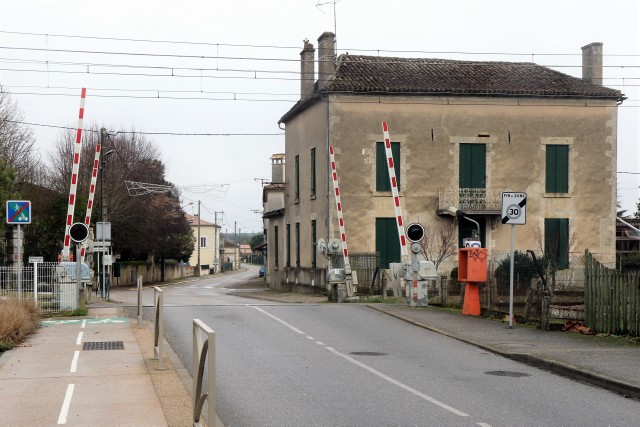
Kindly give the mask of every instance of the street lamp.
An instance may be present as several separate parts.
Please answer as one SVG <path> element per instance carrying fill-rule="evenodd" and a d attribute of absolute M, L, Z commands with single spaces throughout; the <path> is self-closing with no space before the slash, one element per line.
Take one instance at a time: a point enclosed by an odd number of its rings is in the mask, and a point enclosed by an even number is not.
<path fill-rule="evenodd" d="M 450 206 L 447 210 L 449 214 L 450 214 L 456 217 L 461 217 L 475 224 L 477 229 L 476 239 L 480 239 L 480 224 L 476 221 L 466 216 L 466 213 L 456 208 L 457 207 Z"/>

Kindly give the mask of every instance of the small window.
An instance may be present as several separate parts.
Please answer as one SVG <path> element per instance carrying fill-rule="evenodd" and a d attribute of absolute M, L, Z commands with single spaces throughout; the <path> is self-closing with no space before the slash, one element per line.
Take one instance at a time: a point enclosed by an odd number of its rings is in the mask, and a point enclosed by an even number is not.
<path fill-rule="evenodd" d="M 383 141 L 376 144 L 376 191 L 391 191 L 391 186 L 390 182 L 388 165 L 386 155 L 385 145 Z M 391 147 L 393 159 L 393 164 L 396 177 L 398 191 L 401 187 L 400 176 L 400 143 L 396 142 L 391 142 Z"/>
<path fill-rule="evenodd" d="M 274 266 L 277 270 L 278 266 L 279 260 L 279 237 L 278 232 L 279 228 L 276 224 L 276 226 L 274 226 L 274 251 L 273 249 L 274 257 Z"/>
<path fill-rule="evenodd" d="M 208 238 L 205 236 L 201 236 L 200 239 L 200 247 L 203 248 L 207 248 L 208 246 Z"/>
<path fill-rule="evenodd" d="M 546 145 L 546 180 L 545 191 L 548 193 L 568 193 L 569 154 L 569 145 Z"/>

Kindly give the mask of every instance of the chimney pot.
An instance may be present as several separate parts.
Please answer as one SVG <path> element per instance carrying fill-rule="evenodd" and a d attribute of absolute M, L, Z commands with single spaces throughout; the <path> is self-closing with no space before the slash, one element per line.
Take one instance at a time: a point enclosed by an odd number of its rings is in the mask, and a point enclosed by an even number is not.
<path fill-rule="evenodd" d="M 309 43 L 308 39 L 304 39 L 304 47 L 300 54 L 301 58 L 301 99 L 305 99 L 313 93 L 315 69 L 314 59 L 315 51 L 313 44 Z"/>
<path fill-rule="evenodd" d="M 318 90 L 322 90 L 325 86 L 327 82 L 335 73 L 335 34 L 331 32 L 324 32 L 318 39 L 318 60 L 319 64 L 318 69 Z"/>

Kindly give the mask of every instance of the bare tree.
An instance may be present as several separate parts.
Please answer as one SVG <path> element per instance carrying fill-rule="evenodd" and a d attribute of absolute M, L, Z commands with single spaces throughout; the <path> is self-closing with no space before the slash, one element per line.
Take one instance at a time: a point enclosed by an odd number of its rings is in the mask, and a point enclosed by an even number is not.
<path fill-rule="evenodd" d="M 424 238 L 420 241 L 421 249 L 421 253 L 425 256 L 426 260 L 433 262 L 437 270 L 441 263 L 448 258 L 457 254 L 457 249 L 456 230 L 453 223 L 449 223 L 426 227 Z"/>
<path fill-rule="evenodd" d="M 15 103 L 7 92 L 0 91 L 0 166 L 3 170 L 10 169 L 13 171 L 14 177 L 16 183 L 25 182 L 32 182 L 34 177 L 35 172 L 39 170 L 40 160 L 38 155 L 34 148 L 35 141 L 33 133 L 29 127 L 21 122 L 23 119 L 23 114 L 17 103 Z"/>

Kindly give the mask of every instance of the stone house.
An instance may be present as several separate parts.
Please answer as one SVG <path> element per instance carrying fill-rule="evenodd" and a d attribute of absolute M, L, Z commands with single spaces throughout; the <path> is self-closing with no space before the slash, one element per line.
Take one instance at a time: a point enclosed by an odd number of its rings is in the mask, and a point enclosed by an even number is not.
<path fill-rule="evenodd" d="M 335 59 L 335 36 L 325 32 L 319 39 L 317 81 L 315 75 L 315 46 L 305 41 L 301 56 L 301 99 L 278 121 L 285 129 L 285 156 L 283 180 L 277 184 L 281 205 L 265 208 L 268 251 L 268 284 L 277 287 L 287 283 L 323 287 L 327 261 L 317 253 L 316 240 L 340 237 L 329 160 L 329 146 L 334 147 L 349 252 L 379 252 L 381 268 L 400 260 L 400 246 L 383 140 L 382 122 L 388 123 L 401 206 L 405 223 L 418 222 L 431 231 L 453 227 L 459 244 L 476 226 L 449 214 L 449 207 L 455 207 L 480 224 L 480 240 L 494 260 L 510 252 L 510 227 L 501 223 L 502 191 L 527 192 L 526 224 L 516 226 L 516 250 L 546 250 L 562 269 L 578 263 L 586 247 L 607 265 L 615 263 L 617 106 L 625 99 L 619 91 L 602 86 L 602 43 L 594 43 L 583 47 L 583 78 L 579 79 L 533 63 L 479 62 L 421 58 L 400 58 L 343 54 Z M 441 275 L 457 264 L 455 255 L 441 265 Z"/>

